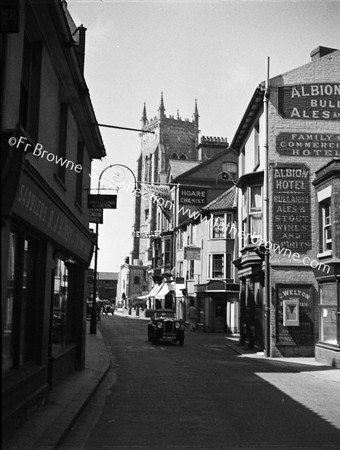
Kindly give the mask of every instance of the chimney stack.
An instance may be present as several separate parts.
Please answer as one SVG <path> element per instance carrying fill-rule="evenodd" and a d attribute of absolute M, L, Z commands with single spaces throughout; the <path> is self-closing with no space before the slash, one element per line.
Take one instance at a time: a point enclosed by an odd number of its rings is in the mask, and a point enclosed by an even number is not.
<path fill-rule="evenodd" d="M 310 57 L 311 55 L 311 60 L 314 61 L 321 58 L 326 55 L 331 53 L 335 51 L 337 51 L 337 49 L 320 46 L 319 46 L 311 52 Z"/>

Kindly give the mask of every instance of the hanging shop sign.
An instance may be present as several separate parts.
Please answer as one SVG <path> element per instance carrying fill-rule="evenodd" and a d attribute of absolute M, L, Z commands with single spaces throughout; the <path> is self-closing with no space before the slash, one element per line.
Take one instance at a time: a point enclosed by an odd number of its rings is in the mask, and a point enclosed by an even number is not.
<path fill-rule="evenodd" d="M 320 83 L 316 84 L 289 85 L 278 87 L 278 109 L 282 117 L 290 119 L 313 120 L 340 121 L 340 84 L 332 83 Z"/>
<path fill-rule="evenodd" d="M 110 195 L 92 194 L 88 194 L 88 208 L 101 209 L 116 209 L 117 207 L 117 195 Z"/>
<path fill-rule="evenodd" d="M 149 195 L 157 199 L 162 198 L 165 204 L 167 201 L 171 201 L 170 186 L 162 185 L 158 185 L 144 184 L 143 187 L 143 191 L 144 191 Z"/>
<path fill-rule="evenodd" d="M 205 206 L 207 205 L 207 189 L 188 186 L 180 186 L 179 189 L 179 204 L 182 205 Z"/>
<path fill-rule="evenodd" d="M 157 230 L 148 232 L 139 231 L 135 231 L 131 233 L 131 236 L 135 238 L 146 239 L 154 237 L 158 237 L 161 235 L 161 231 Z"/>
<path fill-rule="evenodd" d="M 91 208 L 89 211 L 89 221 L 90 223 L 94 223 L 103 224 L 103 209 L 99 208 Z"/>
<path fill-rule="evenodd" d="M 304 164 L 291 164 L 287 165 L 280 165 L 272 167 L 273 191 L 273 241 L 282 249 L 286 249 L 292 252 L 304 253 L 312 248 L 311 229 L 311 199 L 310 176 L 310 171 L 308 166 Z"/>
<path fill-rule="evenodd" d="M 290 132 L 281 132 L 276 138 L 276 151 L 282 156 L 320 157 L 340 157 L 340 134 L 324 133 L 312 133 Z"/>
<path fill-rule="evenodd" d="M 275 287 L 276 292 L 277 322 L 277 345 L 300 346 L 314 345 L 314 331 L 313 286 L 309 285 L 280 284 Z"/>

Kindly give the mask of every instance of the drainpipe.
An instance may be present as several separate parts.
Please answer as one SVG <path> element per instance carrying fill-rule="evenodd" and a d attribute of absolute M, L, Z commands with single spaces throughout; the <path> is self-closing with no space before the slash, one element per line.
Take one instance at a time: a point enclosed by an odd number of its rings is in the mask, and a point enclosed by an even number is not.
<path fill-rule="evenodd" d="M 270 59 L 268 56 L 267 61 L 267 74 L 265 83 L 264 104 L 265 134 L 264 151 L 265 149 L 264 172 L 264 230 L 265 252 L 265 271 L 264 284 L 265 282 L 264 291 L 264 336 L 265 356 L 270 357 L 270 315 L 271 311 L 270 304 L 270 268 L 269 259 L 270 255 L 268 246 L 266 244 L 269 239 L 269 157 L 268 134 L 268 111 L 269 89 L 269 73 Z"/>

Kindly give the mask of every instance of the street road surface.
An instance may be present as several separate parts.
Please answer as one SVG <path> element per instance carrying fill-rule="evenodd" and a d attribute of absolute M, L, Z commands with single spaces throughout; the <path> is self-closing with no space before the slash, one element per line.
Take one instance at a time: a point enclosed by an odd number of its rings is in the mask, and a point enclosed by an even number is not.
<path fill-rule="evenodd" d="M 294 449 L 340 449 L 340 383 L 328 380 L 322 376 L 320 367 L 278 362 L 266 359 L 254 359 L 240 356 L 227 346 L 224 334 L 214 334 L 199 332 L 187 333 L 183 348 L 176 344 L 153 345 L 147 341 L 147 320 L 113 316 L 103 316 L 99 326 L 111 357 L 111 367 L 104 381 L 62 444 L 61 449 L 105 449 L 158 450 L 163 449 L 190 450 L 245 449 L 249 450 Z"/>

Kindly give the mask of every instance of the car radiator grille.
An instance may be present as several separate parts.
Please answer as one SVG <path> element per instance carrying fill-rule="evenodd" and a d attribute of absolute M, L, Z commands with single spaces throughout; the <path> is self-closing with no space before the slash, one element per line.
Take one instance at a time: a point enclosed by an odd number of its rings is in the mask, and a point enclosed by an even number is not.
<path fill-rule="evenodd" d="M 165 321 L 164 324 L 164 332 L 167 333 L 172 333 L 173 331 L 173 322 L 171 321 Z"/>

